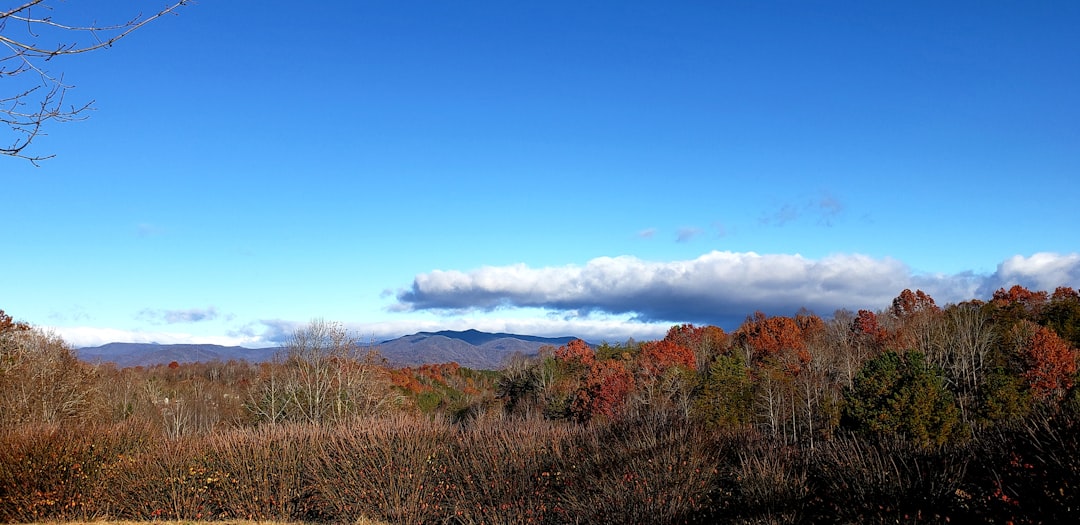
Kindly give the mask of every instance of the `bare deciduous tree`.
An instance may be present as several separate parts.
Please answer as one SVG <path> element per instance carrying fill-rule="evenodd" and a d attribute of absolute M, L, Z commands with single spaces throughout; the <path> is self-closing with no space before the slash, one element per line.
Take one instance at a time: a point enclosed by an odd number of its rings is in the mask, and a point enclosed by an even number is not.
<path fill-rule="evenodd" d="M 387 408 L 391 400 L 388 381 L 379 371 L 383 363 L 377 352 L 370 348 L 364 348 L 340 324 L 314 320 L 305 328 L 296 330 L 287 343 L 283 361 L 266 365 L 260 378 L 249 394 L 247 406 L 256 420 L 273 423 L 289 421 L 317 424 L 325 424 L 343 421 L 353 417 L 378 413 Z"/>
<path fill-rule="evenodd" d="M 35 164 L 54 155 L 38 155 L 27 153 L 26 149 L 43 131 L 45 124 L 84 119 L 93 102 L 71 104 L 66 101 L 67 90 L 73 87 L 65 82 L 63 74 L 51 71 L 47 66 L 50 61 L 63 56 L 80 54 L 108 47 L 150 22 L 175 11 L 192 0 L 176 0 L 149 16 L 139 14 L 125 21 L 102 25 L 95 21 L 82 22 L 66 15 L 57 16 L 52 2 L 44 0 L 19 0 L 15 5 L 0 9 L 0 64 L 0 79 L 5 80 L 4 93 L 0 94 L 0 121 L 7 129 L 8 137 L 0 140 L 0 154 L 26 159 Z"/>
<path fill-rule="evenodd" d="M 0 331 L 0 428 L 11 427 L 29 423 L 56 423 L 92 419 L 97 415 L 94 410 L 98 403 L 98 390 L 94 370 L 78 360 L 72 349 L 58 336 L 35 329 Z"/>

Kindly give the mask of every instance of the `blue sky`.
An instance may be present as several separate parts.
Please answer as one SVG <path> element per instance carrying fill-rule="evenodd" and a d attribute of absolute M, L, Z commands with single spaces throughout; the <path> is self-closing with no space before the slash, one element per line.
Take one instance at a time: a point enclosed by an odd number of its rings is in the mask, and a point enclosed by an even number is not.
<path fill-rule="evenodd" d="M 826 317 L 836 309 L 883 308 L 905 288 L 922 288 L 943 304 L 979 297 L 1015 283 L 1039 289 L 1080 285 L 1080 37 L 1080 4 L 1073 2 L 535 2 L 297 2 L 202 0 L 146 27 L 108 50 L 49 62 L 50 71 L 63 72 L 73 101 L 96 101 L 90 120 L 51 126 L 30 153 L 58 155 L 40 166 L 0 157 L 4 241 L 0 246 L 0 307 L 19 319 L 54 330 L 77 347 L 124 340 L 270 345 L 314 318 L 341 321 L 363 338 L 383 339 L 424 330 L 471 329 L 612 340 L 658 337 L 675 322 L 714 323 L 730 330 L 755 309 L 786 316 L 805 306 Z M 163 2 L 56 3 L 53 18 L 123 20 Z"/>

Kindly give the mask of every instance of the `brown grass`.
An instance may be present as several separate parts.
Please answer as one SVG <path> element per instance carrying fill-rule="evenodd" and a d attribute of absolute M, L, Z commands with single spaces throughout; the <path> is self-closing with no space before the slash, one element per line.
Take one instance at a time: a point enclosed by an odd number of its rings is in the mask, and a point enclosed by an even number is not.
<path fill-rule="evenodd" d="M 102 519 L 104 520 L 84 521 L 52 522 L 38 522 L 25 525 L 147 525 L 147 522 L 122 520 L 116 521 Z M 303 522 L 227 520 L 209 522 L 199 521 L 197 525 L 304 525 Z M 181 521 L 158 521 L 152 523 L 155 525 L 193 525 L 197 522 L 179 520 Z M 370 520 L 366 518 L 361 518 L 351 525 L 390 525 L 385 522 Z"/>

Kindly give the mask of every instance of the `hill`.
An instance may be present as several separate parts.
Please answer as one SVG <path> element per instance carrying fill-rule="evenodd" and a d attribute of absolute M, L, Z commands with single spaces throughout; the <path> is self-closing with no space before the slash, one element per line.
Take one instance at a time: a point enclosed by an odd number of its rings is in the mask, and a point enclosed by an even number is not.
<path fill-rule="evenodd" d="M 421 332 L 377 343 L 373 345 L 392 366 L 416 366 L 424 364 L 455 362 L 462 366 L 477 369 L 498 369 L 507 357 L 516 353 L 533 355 L 544 345 L 560 346 L 567 344 L 573 337 L 553 338 L 503 333 L 490 333 L 473 330 L 460 331 Z M 283 348 L 252 348 L 206 344 L 185 344 L 121 343 L 117 342 L 95 347 L 77 349 L 80 360 L 93 363 L 114 362 L 118 367 L 151 366 L 175 362 L 182 363 L 239 360 L 262 362 L 272 360 Z"/>
<path fill-rule="evenodd" d="M 501 333 L 488 333 L 475 330 L 457 331 L 422 332 L 383 342 L 376 345 L 380 353 L 394 366 L 414 366 L 427 363 L 438 363 L 455 362 L 462 366 L 477 369 L 498 369 L 507 357 L 519 352 L 526 355 L 536 354 L 540 347 L 547 345 L 556 346 L 564 345 L 576 338 L 570 337 L 553 338 Z"/>
<path fill-rule="evenodd" d="M 271 360 L 282 348 L 261 348 L 257 349 L 235 346 L 226 346 L 207 344 L 167 344 L 145 343 L 123 343 L 117 342 L 95 347 L 90 347 L 77 349 L 78 356 L 81 360 L 92 363 L 114 363 L 119 367 L 150 366 L 169 363 L 174 361 L 183 364 L 187 363 L 216 361 L 243 360 L 250 362 L 262 362 Z"/>

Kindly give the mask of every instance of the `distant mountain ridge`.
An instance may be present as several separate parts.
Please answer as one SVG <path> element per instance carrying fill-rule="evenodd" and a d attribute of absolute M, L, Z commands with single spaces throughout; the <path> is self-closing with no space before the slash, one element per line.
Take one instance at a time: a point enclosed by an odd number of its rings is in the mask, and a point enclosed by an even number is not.
<path fill-rule="evenodd" d="M 393 366 L 418 366 L 424 364 L 455 362 L 462 366 L 477 369 L 496 369 L 502 366 L 508 357 L 517 353 L 534 356 L 542 346 L 563 346 L 576 338 L 562 337 L 555 338 L 503 333 L 489 333 L 476 330 L 447 331 L 421 332 L 365 346 L 373 347 Z M 271 361 L 283 348 L 252 348 L 203 344 L 110 343 L 105 345 L 77 349 L 80 360 L 92 363 L 113 363 L 122 368 L 126 367 L 164 365 L 174 361 L 182 364 L 198 362 L 241 360 L 255 363 Z"/>
<path fill-rule="evenodd" d="M 473 329 L 462 331 L 453 331 L 447 330 L 436 332 L 420 332 L 413 335 L 428 335 L 443 336 L 458 339 L 474 345 L 482 345 L 500 339 L 515 339 L 532 343 L 538 343 L 542 345 L 564 345 L 577 338 L 575 337 L 561 337 L 555 338 L 515 334 L 503 333 L 493 333 L 483 332 Z"/>
<path fill-rule="evenodd" d="M 559 346 L 564 345 L 577 338 L 571 337 L 562 337 L 556 338 L 500 333 L 490 333 L 473 330 L 460 331 L 421 332 L 376 344 L 379 352 L 394 366 L 416 366 L 421 364 L 455 362 L 462 366 L 477 369 L 496 369 L 502 366 L 506 359 L 516 353 L 534 356 L 542 346 Z"/>
<path fill-rule="evenodd" d="M 260 348 L 256 349 L 236 346 L 227 346 L 208 344 L 168 344 L 146 343 L 109 343 L 101 346 L 76 349 L 79 359 L 91 363 L 115 363 L 118 367 L 151 366 L 170 363 L 174 361 L 182 364 L 198 362 L 241 360 L 257 363 L 271 360 L 283 348 Z"/>

